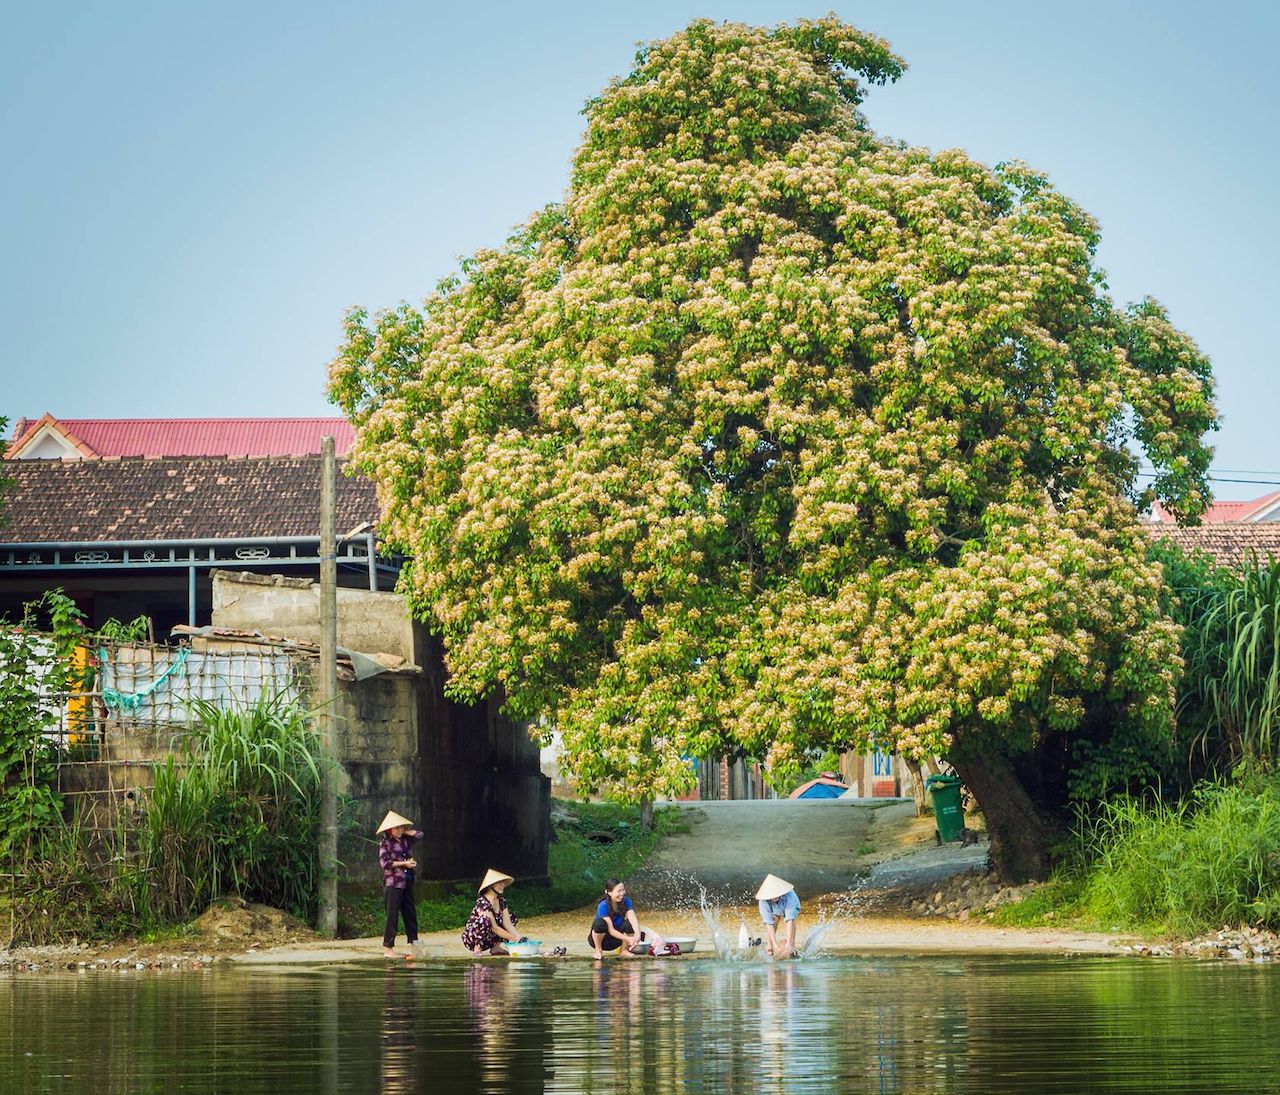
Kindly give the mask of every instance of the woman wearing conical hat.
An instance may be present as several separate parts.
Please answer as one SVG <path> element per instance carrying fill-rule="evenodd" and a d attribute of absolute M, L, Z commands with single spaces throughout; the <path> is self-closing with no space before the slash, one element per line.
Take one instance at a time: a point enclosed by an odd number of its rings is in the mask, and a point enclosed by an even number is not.
<path fill-rule="evenodd" d="M 462 932 L 462 943 L 474 954 L 504 955 L 508 953 L 501 945 L 501 940 L 516 942 L 523 938 L 516 927 L 518 920 L 508 907 L 502 893 L 514 879 L 509 875 L 491 868 L 487 872 L 479 887 L 477 900 Z"/>
<path fill-rule="evenodd" d="M 792 884 L 770 873 L 761 885 L 756 896 L 761 917 L 765 927 L 767 952 L 775 958 L 786 958 L 796 953 L 796 924 L 801 904 Z M 784 938 L 780 943 L 777 929 L 780 921 L 782 925 Z"/>
<path fill-rule="evenodd" d="M 383 940 L 384 956 L 391 959 L 397 956 L 394 946 L 399 920 L 403 920 L 407 943 L 411 947 L 417 942 L 418 926 L 413 893 L 416 865 L 416 860 L 411 853 L 413 843 L 423 835 L 410 820 L 394 811 L 389 811 L 376 832 L 382 836 L 379 847 L 379 861 L 384 875 L 384 901 L 386 916 Z"/>

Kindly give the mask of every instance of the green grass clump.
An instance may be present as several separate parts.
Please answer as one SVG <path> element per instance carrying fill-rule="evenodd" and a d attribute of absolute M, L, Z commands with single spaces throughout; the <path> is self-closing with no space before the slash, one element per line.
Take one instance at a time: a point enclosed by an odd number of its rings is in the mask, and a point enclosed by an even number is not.
<path fill-rule="evenodd" d="M 1151 927 L 1177 935 L 1189 935 L 1225 925 L 1280 926 L 1280 786 L 1275 779 L 1244 785 L 1204 784 L 1178 805 L 1125 797 L 1107 802 L 1083 833 L 1089 865 L 1083 899 L 1085 910 L 1103 924 L 1126 927 Z"/>
<path fill-rule="evenodd" d="M 148 926 L 176 922 L 200 913 L 215 898 L 230 893 L 311 919 L 315 914 L 322 756 L 321 745 L 303 710 L 295 704 L 265 696 L 255 703 L 228 709 L 198 700 L 192 706 L 198 725 L 178 764 L 171 754 L 156 771 L 154 786 L 144 798 L 145 818 L 140 838 L 141 882 L 138 904 L 142 922 Z"/>
<path fill-rule="evenodd" d="M 30 852 L 18 866 L 11 892 L 9 942 L 43 943 L 74 937 L 84 939 L 140 935 L 143 940 L 174 938 L 191 929 L 183 925 L 220 896 L 231 895 L 285 909 L 308 921 L 315 916 L 321 779 L 324 752 L 303 708 L 282 698 L 265 696 L 255 703 L 225 709 L 202 701 L 193 703 L 191 733 L 185 737 L 180 756 L 170 755 L 154 770 L 154 785 L 139 794 L 139 817 L 116 816 L 113 829 L 97 829 L 78 808 L 65 821 L 60 814 L 34 832 Z"/>
<path fill-rule="evenodd" d="M 1079 923 L 1088 915 L 1082 905 L 1084 879 L 1078 874 L 1068 869 L 1033 890 L 1025 899 L 998 908 L 991 919 L 994 924 L 1010 927 L 1024 927 L 1041 926 L 1052 920 L 1060 926 L 1064 923 Z"/>

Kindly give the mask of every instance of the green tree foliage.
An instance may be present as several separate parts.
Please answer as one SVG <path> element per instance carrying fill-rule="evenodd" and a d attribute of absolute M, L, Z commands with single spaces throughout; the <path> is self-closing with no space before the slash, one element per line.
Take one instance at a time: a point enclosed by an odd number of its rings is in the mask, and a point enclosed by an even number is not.
<path fill-rule="evenodd" d="M 64 694 L 79 688 L 82 682 L 71 653 L 83 638 L 82 616 L 72 600 L 59 591 L 52 591 L 25 606 L 19 625 L 0 625 L 0 855 L 14 864 L 25 860 L 37 849 L 40 830 L 61 820 L 61 797 L 55 789 L 56 735 Z M 49 620 L 49 632 L 36 631 L 36 621 L 41 618 Z"/>
<path fill-rule="evenodd" d="M 1161 601 L 1162 576 L 1134 514 L 1156 494 L 1177 514 L 1192 518 L 1206 503 L 1204 432 L 1215 425 L 1209 363 L 1155 301 L 1115 307 L 1095 263 L 1096 222 L 1025 164 L 982 165 L 957 150 L 929 152 L 875 136 L 857 108 L 868 86 L 897 80 L 905 67 L 884 42 L 830 18 L 769 29 L 701 22 L 639 51 L 634 69 L 591 101 L 566 200 L 537 213 L 502 249 L 478 251 L 421 306 L 348 314 L 345 343 L 330 368 L 330 395 L 359 427 L 352 467 L 378 482 L 389 544 L 411 557 L 400 586 L 419 615 L 445 636 L 452 694 L 467 699 L 500 692 L 510 713 L 562 731 L 565 767 L 585 786 L 635 797 L 689 786 L 688 756 L 746 751 L 785 776 L 811 748 L 889 746 L 910 756 L 1026 754 L 1048 733 L 1070 734 L 1099 702 L 1163 736 L 1171 728 L 1179 634 Z M 1138 488 L 1136 451 L 1158 469 L 1153 486 Z"/>

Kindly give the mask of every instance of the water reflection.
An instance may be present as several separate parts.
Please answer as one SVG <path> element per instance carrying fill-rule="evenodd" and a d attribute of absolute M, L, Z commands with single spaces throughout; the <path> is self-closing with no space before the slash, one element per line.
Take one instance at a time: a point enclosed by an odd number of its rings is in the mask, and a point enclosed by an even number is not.
<path fill-rule="evenodd" d="M 1280 1061 L 1280 968 L 1105 959 L 944 958 L 763 962 L 669 961 L 413 963 L 313 970 L 218 970 L 202 974 L 17 975 L 0 979 L 0 1093 L 271 1092 L 703 1091 L 708 1092 L 1253 1092 L 1275 1088 Z"/>
<path fill-rule="evenodd" d="M 463 967 L 464 988 L 477 1068 L 477 1091 L 543 1090 L 547 1073 L 542 1060 L 549 1044 L 548 1015 L 550 1001 L 544 999 L 545 970 L 536 961 L 517 964 L 483 960 Z"/>
<path fill-rule="evenodd" d="M 386 970 L 383 979 L 383 1001 L 380 1043 L 380 1090 L 388 1095 L 410 1095 L 417 1090 L 417 1078 L 414 1071 L 416 1053 L 417 1019 L 414 1003 L 414 984 L 408 977 L 400 975 L 401 971 L 392 968 Z"/>

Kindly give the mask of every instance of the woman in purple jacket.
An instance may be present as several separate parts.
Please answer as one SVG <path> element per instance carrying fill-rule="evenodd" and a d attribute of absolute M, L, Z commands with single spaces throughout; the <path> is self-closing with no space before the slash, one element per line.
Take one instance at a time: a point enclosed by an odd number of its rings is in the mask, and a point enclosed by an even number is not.
<path fill-rule="evenodd" d="M 417 943 L 418 926 L 413 894 L 416 860 L 411 854 L 412 844 L 424 834 L 414 828 L 413 823 L 394 811 L 389 811 L 376 832 L 382 836 L 379 848 L 379 860 L 384 879 L 384 900 L 386 915 L 383 940 L 384 957 L 397 958 L 394 944 L 399 920 L 403 920 L 407 943 L 411 947 Z"/>

